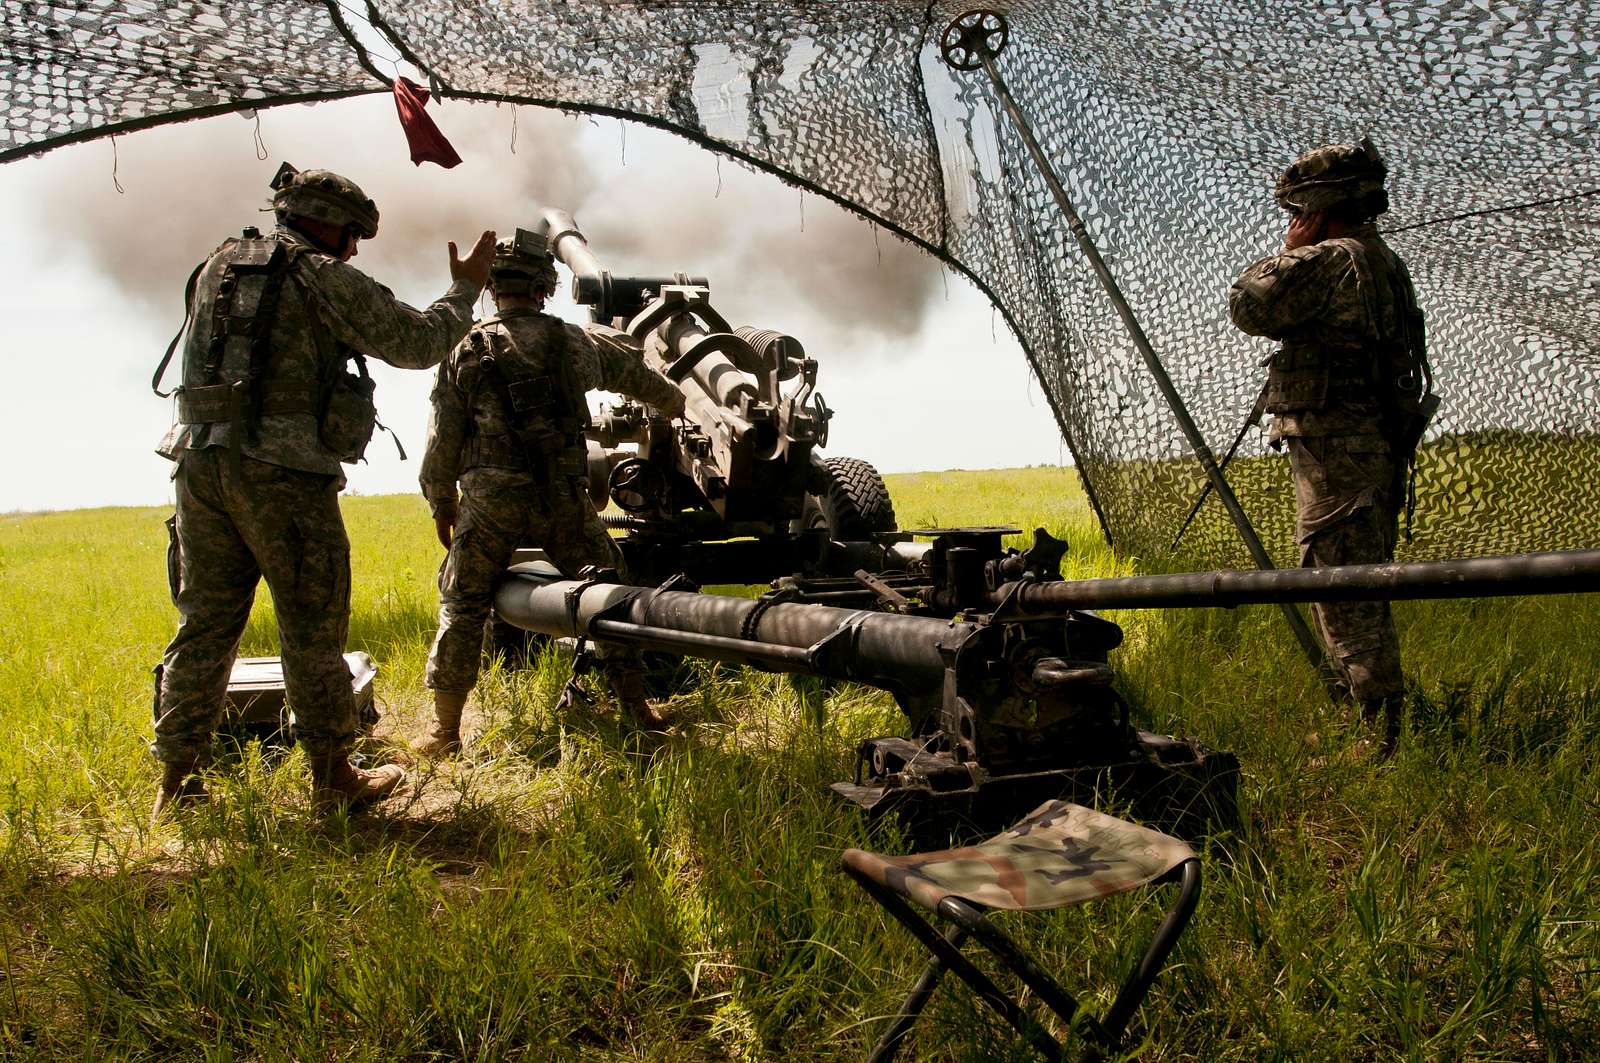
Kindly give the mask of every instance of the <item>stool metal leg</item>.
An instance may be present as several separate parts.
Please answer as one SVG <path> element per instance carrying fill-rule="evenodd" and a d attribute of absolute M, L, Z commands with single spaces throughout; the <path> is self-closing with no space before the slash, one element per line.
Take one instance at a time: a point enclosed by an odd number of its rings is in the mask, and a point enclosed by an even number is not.
<path fill-rule="evenodd" d="M 898 1052 L 900 1045 L 926 1006 L 946 970 L 944 963 L 936 956 L 928 962 L 892 1021 L 868 1056 L 867 1063 L 890 1063 Z M 943 937 L 954 948 L 959 949 L 968 933 L 959 926 L 951 926 Z"/>
<path fill-rule="evenodd" d="M 1041 1001 L 1070 1026 L 1078 1010 L 1078 1002 L 978 908 L 956 897 L 946 897 L 939 905 L 939 913 L 970 933 L 1039 997 Z M 1080 1028 L 1085 1036 L 1098 1039 L 1101 1032 L 1091 1018 L 1080 1021 Z"/>
<path fill-rule="evenodd" d="M 1052 1035 L 1036 1022 L 928 922 L 922 918 L 899 896 L 852 868 L 846 866 L 845 871 L 871 896 L 904 926 L 950 971 L 966 982 L 979 997 L 1032 1043 L 1049 1061 L 1061 1059 L 1062 1048 Z"/>
<path fill-rule="evenodd" d="M 1147 994 L 1162 966 L 1188 924 L 1199 899 L 1201 880 L 1200 860 L 1192 857 L 1181 865 L 1181 882 L 1177 899 L 1153 937 L 1144 955 L 1121 988 L 1116 999 L 1101 1021 L 1108 1045 L 1120 1041 L 1126 1025 Z"/>

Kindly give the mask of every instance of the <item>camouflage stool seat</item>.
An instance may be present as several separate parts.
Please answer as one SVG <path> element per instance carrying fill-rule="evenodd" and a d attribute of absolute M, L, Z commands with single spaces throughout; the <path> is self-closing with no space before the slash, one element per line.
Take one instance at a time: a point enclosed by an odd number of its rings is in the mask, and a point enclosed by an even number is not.
<path fill-rule="evenodd" d="M 952 971 L 1051 1060 L 1061 1058 L 1062 1045 L 959 951 L 968 935 L 975 937 L 1066 1023 L 1072 1025 L 1097 1049 L 1113 1049 L 1190 918 L 1198 899 L 1201 876 L 1198 857 L 1179 839 L 1060 800 L 1045 803 L 1003 833 L 974 846 L 903 856 L 886 856 L 853 848 L 842 855 L 844 870 L 934 954 L 868 1059 L 874 1063 L 891 1060 L 927 1003 L 946 969 Z M 985 915 L 983 910 L 1038 911 L 1074 905 L 1164 882 L 1178 882 L 1177 898 L 1109 1010 L 1100 1019 L 1077 1015 L 1078 1003 Z M 907 901 L 938 914 L 952 925 L 942 934 Z"/>

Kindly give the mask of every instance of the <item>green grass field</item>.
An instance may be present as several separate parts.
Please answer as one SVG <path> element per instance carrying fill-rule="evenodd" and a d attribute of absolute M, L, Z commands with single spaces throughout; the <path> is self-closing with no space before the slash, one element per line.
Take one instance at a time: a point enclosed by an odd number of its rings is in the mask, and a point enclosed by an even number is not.
<path fill-rule="evenodd" d="M 847 774 L 855 741 L 901 727 L 888 696 L 851 686 L 805 692 L 781 677 L 695 666 L 696 683 L 665 706 L 678 720 L 674 735 L 648 757 L 607 719 L 553 713 L 563 667 L 554 657 L 519 675 L 490 670 L 469 708 L 467 760 L 413 773 L 403 797 L 349 823 L 320 824 L 308 815 L 303 760 L 263 758 L 254 746 L 212 782 L 219 801 L 173 825 L 147 829 L 156 771 L 147 754 L 151 671 L 175 623 L 165 587 L 163 510 L 121 509 L 0 517 L 0 961 L 0 1050 L 7 1058 L 248 1059 L 860 1059 L 922 963 L 909 938 L 837 871 L 839 850 L 869 841 L 856 813 L 831 799 L 825 785 Z M 1328 703 L 1273 608 L 1114 614 L 1129 636 L 1112 660 L 1144 726 L 1235 751 L 1243 764 L 1241 828 L 1208 843 L 1205 890 L 1195 922 L 1134 1024 L 1137 1059 L 1574 1059 L 1600 1053 L 1600 772 L 1600 622 L 1593 597 L 1399 604 L 1414 706 L 1398 755 L 1382 762 Z M 419 498 L 347 498 L 356 587 L 351 643 L 380 661 L 381 737 L 418 738 L 430 714 L 420 675 L 433 626 L 439 549 Z M 1070 470 L 1035 469 L 890 477 L 902 527 L 1007 522 L 1044 526 L 1073 543 L 1068 576 L 1132 571 L 1106 550 Z M 1005 923 L 1074 989 L 1102 1008 L 1159 913 L 1137 896 Z M 907 1059 L 1032 1059 L 1003 1025 L 951 982 L 939 992 Z M 276 653 L 272 614 L 264 591 L 242 651 Z"/>

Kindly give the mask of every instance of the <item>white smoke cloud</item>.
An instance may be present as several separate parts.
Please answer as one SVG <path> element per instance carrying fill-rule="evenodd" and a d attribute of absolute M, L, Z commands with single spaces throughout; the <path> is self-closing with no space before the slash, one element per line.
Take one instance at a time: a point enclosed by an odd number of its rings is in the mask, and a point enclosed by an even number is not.
<path fill-rule="evenodd" d="M 516 110 L 516 153 L 511 152 L 513 109 L 453 102 L 433 112 L 466 161 L 454 170 L 411 166 L 390 98 L 377 96 L 308 108 L 293 106 L 260 112 L 266 159 L 257 158 L 254 121 L 226 116 L 86 143 L 0 167 L 0 318 L 9 379 L 0 408 L 0 452 L 21 456 L 0 481 L 0 510 L 168 500 L 170 465 L 151 450 L 172 421 L 172 404 L 152 398 L 145 382 L 182 315 L 182 285 L 192 267 L 224 238 L 247 225 L 269 226 L 267 186 L 280 161 L 337 170 L 358 181 L 382 208 L 381 235 L 363 245 L 355 263 L 412 304 L 427 304 L 448 284 L 445 240 L 467 245 L 487 226 L 506 233 L 551 204 L 574 212 L 603 265 L 625 275 L 687 272 L 709 276 L 715 304 L 732 322 L 789 331 L 821 362 L 821 388 L 837 409 L 829 452 L 867 458 L 888 471 L 1055 461 L 1060 445 L 1043 400 L 1031 400 L 1025 360 L 1002 328 L 997 350 L 988 302 L 956 276 L 942 283 L 938 263 L 823 200 L 654 130 L 523 107 Z M 414 492 L 431 375 L 375 365 L 381 415 L 403 438 L 414 459 L 403 464 L 385 440 L 374 441 L 365 464 L 348 468 L 351 491 Z M 981 430 L 977 435 L 929 429 L 960 420 Z M 575 319 L 582 314 L 559 295 L 553 310 Z M 71 396 L 72 416 L 61 414 L 61 395 Z M 908 375 L 900 359 L 914 359 L 919 372 Z"/>
<path fill-rule="evenodd" d="M 465 161 L 453 170 L 411 166 L 391 102 L 380 96 L 335 104 L 264 111 L 259 117 L 266 158 L 259 158 L 251 119 L 228 115 L 116 139 L 118 194 L 109 173 L 90 165 L 36 167 L 37 222 L 61 248 L 152 312 L 177 315 L 183 278 L 222 239 L 249 224 L 269 229 L 268 182 L 280 163 L 336 170 L 360 184 L 382 211 L 379 237 L 361 246 L 356 264 L 412 301 L 428 301 L 448 282 L 444 245 L 452 239 L 464 250 L 484 227 L 507 234 L 519 224 L 530 225 L 544 204 L 572 210 L 604 265 L 621 273 L 648 274 L 682 271 L 710 277 L 716 306 L 741 322 L 810 333 L 802 341 L 843 351 L 878 346 L 869 340 L 912 336 L 939 287 L 938 263 L 832 204 L 656 131 L 629 128 L 628 165 L 619 139 L 614 157 L 605 143 L 617 128 L 534 108 L 516 108 L 514 145 L 511 107 L 458 103 L 430 109 Z"/>

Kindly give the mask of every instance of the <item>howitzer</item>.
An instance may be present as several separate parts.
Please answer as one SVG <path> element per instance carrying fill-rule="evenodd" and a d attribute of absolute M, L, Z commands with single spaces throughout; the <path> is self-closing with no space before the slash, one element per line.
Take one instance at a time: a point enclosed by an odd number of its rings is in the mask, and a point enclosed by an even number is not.
<path fill-rule="evenodd" d="M 1450 561 L 1255 572 L 1226 571 L 1071 581 L 1058 576 L 1065 545 L 1039 529 L 1028 552 L 999 548 L 1008 528 L 930 530 L 931 542 L 892 546 L 904 569 L 894 574 L 859 572 L 854 579 L 787 578 L 759 600 L 709 595 L 690 590 L 620 586 L 593 572 L 583 581 L 564 580 L 549 566 L 515 566 L 497 588 L 496 611 L 512 624 L 551 635 L 614 641 L 648 649 L 859 682 L 891 692 L 909 719 L 909 735 L 876 737 L 860 744 L 855 778 L 832 789 L 873 813 L 895 808 L 937 809 L 975 820 L 1000 820 L 1051 796 L 1091 797 L 1105 787 L 1117 790 L 1140 814 L 1183 830 L 1230 814 L 1238 765 L 1234 755 L 1210 750 L 1196 740 L 1151 734 L 1131 725 L 1126 705 L 1113 689 L 1109 653 L 1122 642 L 1122 630 L 1089 607 L 1190 607 L 1292 601 L 1483 596 L 1600 590 L 1600 550 Z"/>
<path fill-rule="evenodd" d="M 589 436 L 591 498 L 603 509 L 608 498 L 623 511 L 607 522 L 628 532 L 619 544 L 631 573 L 650 583 L 681 573 L 701 582 L 734 583 L 765 582 L 786 573 L 838 571 L 840 563 L 828 547 L 829 541 L 866 541 L 895 527 L 892 504 L 877 470 L 855 458 L 821 458 L 833 412 L 816 392 L 818 364 L 793 337 L 765 329 L 732 326 L 711 304 L 708 279 L 686 275 L 622 277 L 603 270 L 569 213 L 548 209 L 544 215 L 551 251 L 573 271 L 573 300 L 589 307 L 594 321 L 622 330 L 641 346 L 646 363 L 677 386 L 686 401 L 684 415 L 670 420 L 634 401 L 602 409 Z"/>

